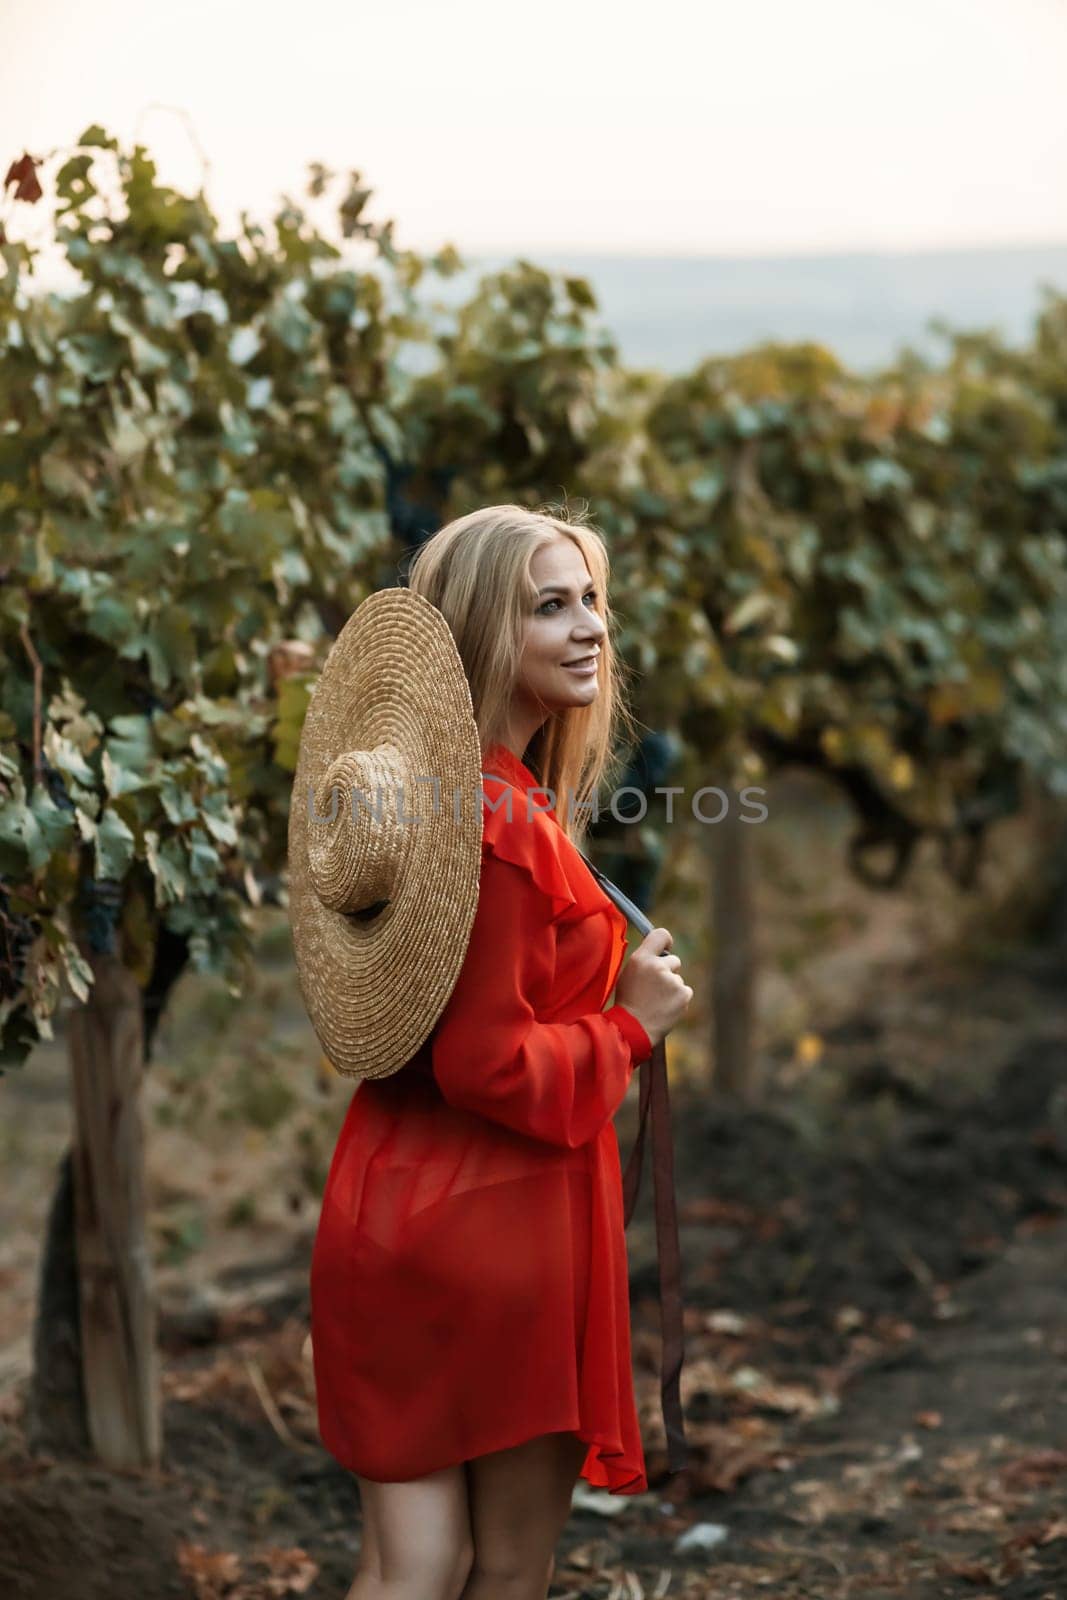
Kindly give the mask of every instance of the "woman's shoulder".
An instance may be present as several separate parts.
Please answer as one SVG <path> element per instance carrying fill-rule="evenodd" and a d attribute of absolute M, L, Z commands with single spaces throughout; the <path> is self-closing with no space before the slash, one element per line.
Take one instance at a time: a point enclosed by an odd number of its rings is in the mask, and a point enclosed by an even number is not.
<path fill-rule="evenodd" d="M 552 902 L 552 920 L 564 919 L 579 906 L 579 895 L 575 892 L 573 863 L 580 860 L 555 817 L 544 808 L 544 795 L 537 791 L 523 792 L 505 779 L 485 776 L 482 781 L 482 856 L 506 862 L 522 870 Z"/>

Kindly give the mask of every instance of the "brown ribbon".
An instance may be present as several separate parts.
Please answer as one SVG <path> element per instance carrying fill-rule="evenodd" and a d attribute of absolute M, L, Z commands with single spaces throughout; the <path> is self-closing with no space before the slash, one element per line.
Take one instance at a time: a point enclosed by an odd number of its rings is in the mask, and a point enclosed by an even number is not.
<path fill-rule="evenodd" d="M 671 1475 L 685 1470 L 689 1464 L 680 1394 L 680 1378 L 684 1355 L 680 1254 L 673 1163 L 673 1152 L 665 1046 L 661 1040 L 639 1067 L 639 1122 L 635 1141 L 623 1173 L 624 1227 L 630 1223 L 639 1195 L 646 1130 L 651 1116 L 653 1189 L 659 1289 L 661 1336 L 661 1404 L 667 1444 L 668 1469 Z M 583 851 L 574 846 L 600 886 L 643 937 L 651 931 L 652 923 L 641 909 L 601 871 Z"/>
<path fill-rule="evenodd" d="M 653 1189 L 659 1288 L 661 1335 L 661 1404 L 667 1443 L 668 1469 L 672 1474 L 685 1470 L 689 1464 L 680 1394 L 680 1378 L 684 1355 L 681 1267 L 673 1163 L 673 1154 L 665 1044 L 661 1040 L 639 1067 L 640 1086 L 638 1131 L 622 1179 L 625 1226 L 630 1222 L 639 1195 L 646 1130 L 651 1116 Z M 582 850 L 578 851 L 605 893 L 645 937 L 654 926 L 642 910 L 599 869 Z"/>
<path fill-rule="evenodd" d="M 661 1404 L 667 1443 L 668 1469 L 673 1475 L 688 1466 L 688 1446 L 685 1437 L 680 1394 L 680 1378 L 684 1353 L 680 1255 L 673 1168 L 673 1156 L 665 1046 L 661 1040 L 640 1067 L 639 1127 L 623 1176 L 624 1224 L 629 1225 L 639 1194 L 646 1127 L 651 1112 L 653 1185 L 661 1325 Z"/>

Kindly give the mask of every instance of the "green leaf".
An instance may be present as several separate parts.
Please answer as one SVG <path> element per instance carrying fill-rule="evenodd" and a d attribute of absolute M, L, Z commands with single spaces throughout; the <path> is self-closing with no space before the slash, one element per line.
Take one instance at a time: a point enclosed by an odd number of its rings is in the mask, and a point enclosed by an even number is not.
<path fill-rule="evenodd" d="M 92 485 L 82 469 L 74 460 L 56 451 L 49 451 L 37 462 L 43 488 L 47 493 L 61 500 L 76 499 L 87 505 L 95 503 Z"/>
<path fill-rule="evenodd" d="M 70 205 L 81 205 L 97 192 L 89 177 L 94 157 L 83 154 L 75 154 L 68 159 L 57 172 L 54 180 L 57 194 Z"/>
<path fill-rule="evenodd" d="M 573 304 L 583 309 L 595 310 L 597 306 L 596 298 L 587 280 L 579 277 L 565 277 L 564 282 L 566 293 Z"/>
<path fill-rule="evenodd" d="M 140 373 L 155 373 L 167 370 L 170 365 L 170 358 L 165 351 L 137 332 L 132 332 L 130 339 L 130 349 L 135 370 Z"/>
<path fill-rule="evenodd" d="M 109 748 L 105 748 L 102 757 L 102 769 L 106 790 L 113 798 L 144 789 L 152 782 L 152 776 L 149 772 L 136 770 L 120 765 L 113 760 Z"/>
<path fill-rule="evenodd" d="M 110 332 L 95 332 L 91 333 L 76 333 L 63 341 L 62 354 L 64 365 L 79 376 L 95 383 L 103 383 L 113 378 L 120 369 L 125 357 L 125 346 L 123 341 Z"/>
<path fill-rule="evenodd" d="M 96 774 L 81 752 L 70 739 L 56 730 L 54 726 L 50 726 L 45 742 L 45 752 L 52 765 L 75 780 L 77 784 L 90 788 L 96 785 Z"/>
<path fill-rule="evenodd" d="M 135 646 L 128 651 L 135 657 L 140 653 L 137 648 L 136 621 L 133 611 L 133 600 L 110 590 L 90 598 L 86 607 L 86 625 L 97 638 L 112 646 Z"/>
<path fill-rule="evenodd" d="M 159 791 L 160 802 L 168 820 L 177 827 L 193 822 L 198 815 L 198 807 L 194 796 L 190 790 L 182 786 L 171 778 L 167 778 L 160 786 Z"/>
<path fill-rule="evenodd" d="M 104 740 L 105 754 L 104 773 L 107 781 L 108 759 L 120 786 L 115 788 L 108 782 L 109 792 L 113 794 L 128 792 L 130 788 L 142 786 L 145 779 L 145 770 L 154 760 L 154 753 L 150 719 L 142 714 L 129 713 L 117 715 L 109 719 L 107 725 L 111 732 Z"/>
<path fill-rule="evenodd" d="M 207 794 L 201 803 L 200 816 L 205 826 L 214 838 L 221 844 L 232 847 L 236 846 L 238 837 L 232 810 L 223 795 L 216 794 Z"/>
<path fill-rule="evenodd" d="M 108 805 L 96 826 L 95 835 L 94 875 L 96 879 L 106 879 L 121 880 L 134 856 L 135 842 L 133 833 L 118 813 Z"/>
<path fill-rule="evenodd" d="M 82 1003 L 88 1000 L 93 984 L 93 973 L 91 965 L 81 954 L 73 940 L 66 938 L 58 945 L 58 953 L 70 988 L 75 998 Z"/>
<path fill-rule="evenodd" d="M 96 146 L 117 152 L 119 148 L 118 140 L 108 136 L 103 128 L 97 124 L 92 124 L 81 135 L 76 142 L 82 146 Z"/>
<path fill-rule="evenodd" d="M 110 449 L 121 464 L 128 465 L 143 456 L 151 443 L 148 431 L 137 423 L 131 413 L 116 406 L 114 410 L 114 421 L 105 428 L 106 438 Z"/>
<path fill-rule="evenodd" d="M 183 854 L 177 839 L 161 843 L 158 832 L 153 829 L 145 829 L 145 844 L 146 856 L 154 881 L 155 906 L 158 910 L 172 904 L 184 901 L 187 882 Z"/>
<path fill-rule="evenodd" d="M 716 471 L 710 471 L 701 474 L 690 482 L 688 488 L 689 495 L 702 506 L 709 507 L 719 499 L 725 487 L 725 479 L 723 473 Z"/>
<path fill-rule="evenodd" d="M 40 840 L 45 853 L 41 859 L 35 860 L 31 853 L 30 864 L 35 870 L 42 866 L 53 854 L 69 845 L 75 835 L 76 830 L 73 812 L 59 807 L 44 786 L 38 783 L 34 787 L 30 801 L 30 808 L 38 826 Z"/>
<path fill-rule="evenodd" d="M 723 632 L 730 634 L 739 632 L 756 622 L 763 620 L 777 610 L 777 603 L 772 595 L 760 590 L 752 590 L 729 614 L 723 624 Z"/>
<path fill-rule="evenodd" d="M 198 883 L 201 889 L 209 888 L 217 881 L 221 856 L 204 833 L 198 829 L 192 829 L 188 838 L 189 865 L 191 878 Z"/>

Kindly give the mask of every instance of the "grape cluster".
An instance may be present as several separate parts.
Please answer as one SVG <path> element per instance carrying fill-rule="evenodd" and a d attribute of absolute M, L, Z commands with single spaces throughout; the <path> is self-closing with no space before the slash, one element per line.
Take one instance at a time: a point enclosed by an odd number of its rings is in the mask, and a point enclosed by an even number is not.
<path fill-rule="evenodd" d="M 114 953 L 116 946 L 116 932 L 123 901 L 123 884 L 117 880 L 83 880 L 79 899 L 85 936 L 91 950 L 97 954 Z"/>
<path fill-rule="evenodd" d="M 153 711 L 164 707 L 164 702 L 148 687 L 138 682 L 131 680 L 124 685 L 124 697 L 134 710 L 140 714 L 150 716 Z"/>
<path fill-rule="evenodd" d="M 13 999 L 21 993 L 25 978 L 25 964 L 28 951 L 38 933 L 38 925 L 32 918 L 12 911 L 5 883 L 0 879 L 0 999 L 7 1000 Z"/>
<path fill-rule="evenodd" d="M 44 782 L 50 797 L 57 808 L 63 811 L 75 811 L 75 805 L 68 792 L 61 774 L 49 761 L 47 757 L 42 754 L 41 763 Z"/>

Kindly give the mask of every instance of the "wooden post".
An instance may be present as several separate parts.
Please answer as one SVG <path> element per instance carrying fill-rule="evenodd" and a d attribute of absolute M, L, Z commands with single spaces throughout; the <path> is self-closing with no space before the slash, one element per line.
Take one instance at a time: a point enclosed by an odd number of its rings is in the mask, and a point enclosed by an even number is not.
<path fill-rule="evenodd" d="M 738 793 L 724 783 L 719 786 L 729 798 L 729 811 L 720 822 L 702 824 L 709 841 L 713 941 L 712 1012 L 713 1089 L 717 1093 L 751 1103 L 759 1099 L 761 1092 L 754 1049 L 753 997 L 755 956 L 752 843 L 750 833 L 754 824 L 740 822 Z M 702 802 L 706 815 L 716 815 L 713 796 Z"/>
<path fill-rule="evenodd" d="M 161 1405 L 151 1260 L 147 1243 L 144 1165 L 144 1139 L 140 1093 L 144 1066 L 142 1000 L 138 984 L 116 955 L 82 951 L 96 979 L 87 1002 L 69 1013 L 69 1042 L 73 1119 L 72 1150 L 81 1350 L 85 1400 L 90 1440 L 97 1457 L 107 1465 L 125 1468 L 159 1464 L 161 1449 Z"/>

